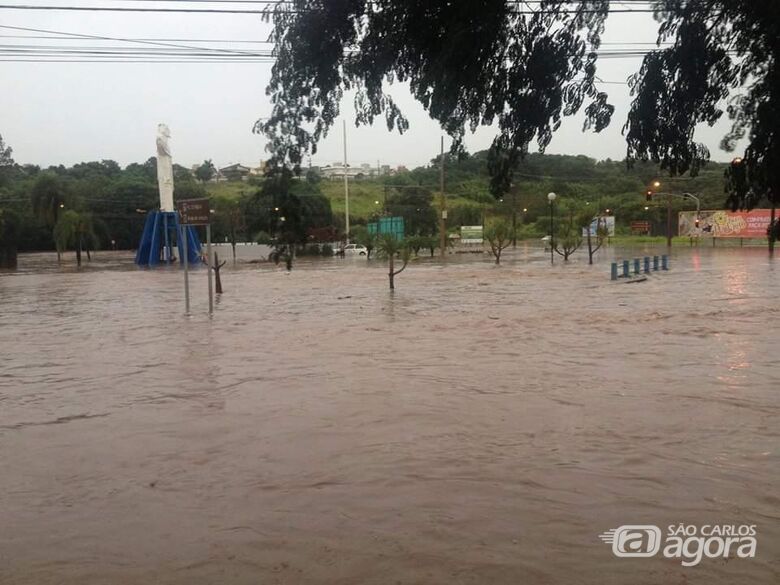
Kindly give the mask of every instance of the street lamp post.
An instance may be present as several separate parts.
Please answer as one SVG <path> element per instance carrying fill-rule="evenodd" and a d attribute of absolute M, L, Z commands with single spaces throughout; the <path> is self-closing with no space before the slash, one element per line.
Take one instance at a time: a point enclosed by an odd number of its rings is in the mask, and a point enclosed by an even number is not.
<path fill-rule="evenodd" d="M 554 192 L 548 193 L 548 198 L 550 205 L 550 247 L 551 265 L 554 264 L 554 249 L 555 245 L 554 238 L 554 202 L 557 196 Z"/>
<path fill-rule="evenodd" d="M 512 195 L 512 242 L 513 248 L 516 248 L 517 240 L 516 236 L 517 226 L 516 196 L 516 192 L 513 185 L 511 185 Z"/>
<path fill-rule="evenodd" d="M 667 247 L 670 248 L 672 247 L 672 194 L 668 192 L 667 197 L 667 224 L 666 228 L 667 236 Z M 653 182 L 653 187 L 657 194 L 662 184 L 657 180 Z"/>
<path fill-rule="evenodd" d="M 653 195 L 666 195 L 667 201 L 667 246 L 671 249 L 673 236 L 672 231 L 673 227 L 672 214 L 672 198 L 677 197 L 683 199 L 689 199 L 695 201 L 697 206 L 695 220 L 697 228 L 700 216 L 700 199 L 696 196 L 687 192 L 681 194 L 669 191 L 665 193 L 660 192 L 661 183 L 658 181 L 654 181 L 652 186 L 655 191 L 651 190 L 647 191 L 648 202 Z"/>

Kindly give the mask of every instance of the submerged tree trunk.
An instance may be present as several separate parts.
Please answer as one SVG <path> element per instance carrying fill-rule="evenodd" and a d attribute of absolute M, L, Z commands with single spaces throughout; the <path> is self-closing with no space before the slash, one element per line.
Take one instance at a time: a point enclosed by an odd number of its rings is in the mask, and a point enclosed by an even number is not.
<path fill-rule="evenodd" d="M 216 294 L 222 294 L 223 292 L 220 273 L 220 269 L 224 266 L 225 262 L 219 263 L 218 255 L 215 251 L 214 256 L 214 266 L 211 266 L 215 273 L 215 286 Z"/>
<path fill-rule="evenodd" d="M 236 262 L 236 236 L 235 229 L 233 225 L 231 225 L 231 240 L 232 254 L 233 264 L 237 263 Z"/>
<path fill-rule="evenodd" d="M 772 203 L 770 218 L 770 227 L 768 237 L 768 244 L 769 254 L 773 256 L 775 244 L 775 236 L 777 232 L 777 228 L 775 225 L 776 212 L 776 208 L 775 203 Z"/>
<path fill-rule="evenodd" d="M 17 268 L 17 248 L 14 246 L 7 246 L 5 247 L 0 247 L 0 268 L 13 269 Z"/>
<path fill-rule="evenodd" d="M 390 253 L 389 258 L 389 274 L 388 272 L 389 280 L 389 286 L 390 290 L 394 290 L 394 278 L 395 274 L 394 269 L 394 255 Z"/>
<path fill-rule="evenodd" d="M 589 265 L 593 265 L 593 256 L 594 252 L 592 247 L 592 243 L 591 234 L 590 224 L 589 224 L 586 229 L 587 229 L 587 241 L 589 257 Z"/>
<path fill-rule="evenodd" d="M 81 236 L 79 236 L 78 241 L 76 248 L 76 252 L 77 264 L 78 267 L 81 267 L 82 263 L 82 256 L 81 258 L 82 250 L 82 240 Z"/>

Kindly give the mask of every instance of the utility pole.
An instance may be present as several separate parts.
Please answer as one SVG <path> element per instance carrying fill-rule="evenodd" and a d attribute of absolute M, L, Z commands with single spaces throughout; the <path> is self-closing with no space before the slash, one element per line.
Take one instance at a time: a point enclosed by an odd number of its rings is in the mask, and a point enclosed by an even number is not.
<path fill-rule="evenodd" d="M 443 258 L 445 256 L 447 239 L 446 234 L 446 223 L 447 215 L 446 202 L 444 190 L 444 138 L 442 135 L 441 140 L 440 171 L 440 224 L 439 228 L 440 234 L 440 253 Z"/>
<path fill-rule="evenodd" d="M 515 186 L 511 186 L 512 192 L 512 242 L 513 248 L 516 248 L 516 227 L 517 223 L 516 210 L 516 191 L 514 187 Z"/>
<path fill-rule="evenodd" d="M 347 169 L 347 148 L 346 121 L 344 118 L 343 123 L 343 137 L 344 159 L 343 167 L 344 175 L 345 201 L 345 225 L 346 243 L 349 244 L 350 229 L 349 206 L 349 187 Z"/>

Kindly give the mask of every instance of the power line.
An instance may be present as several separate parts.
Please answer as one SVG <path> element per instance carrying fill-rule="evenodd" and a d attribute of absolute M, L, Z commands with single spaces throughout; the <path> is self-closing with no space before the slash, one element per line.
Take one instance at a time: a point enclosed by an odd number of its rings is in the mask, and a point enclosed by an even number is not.
<path fill-rule="evenodd" d="M 129 57 L 163 57 L 192 60 L 199 57 L 201 63 L 207 59 L 225 63 L 227 57 L 236 62 L 262 62 L 273 61 L 274 55 L 270 50 L 258 51 L 249 51 L 229 48 L 179 44 L 158 40 L 104 36 L 7 25 L 0 25 L 0 28 L 49 35 L 58 40 L 82 40 L 103 42 L 108 41 L 141 44 L 142 48 L 135 48 L 107 46 L 85 47 L 71 46 L 20 44 L 0 45 L 0 56 L 16 58 L 2 60 L 6 62 L 18 61 L 23 62 L 53 62 L 52 59 L 34 59 L 38 57 L 58 57 L 57 61 L 70 62 L 99 62 L 98 56 L 108 62 L 124 62 Z M 596 50 L 597 56 L 602 59 L 640 57 L 651 51 L 647 49 L 618 48 L 616 49 Z M 86 56 L 97 58 L 89 61 L 81 58 Z M 108 61 L 108 57 L 117 58 Z"/>
<path fill-rule="evenodd" d="M 207 43 L 225 43 L 248 44 L 274 44 L 273 41 L 263 40 L 241 39 L 197 38 L 156 38 L 134 38 L 129 40 L 135 41 L 154 42 L 184 42 Z M 77 38 L 71 38 L 57 35 L 72 34 L 70 33 L 55 33 L 48 35 L 32 35 L 0 34 L 0 38 L 27 39 L 54 40 L 61 40 L 65 41 L 76 40 L 80 40 Z M 624 41 L 601 41 L 600 46 L 634 46 L 657 47 L 659 44 L 653 41 L 644 42 Z M 673 42 L 661 42 L 661 46 L 673 45 Z M 87 36 L 84 40 L 88 40 Z"/>
<path fill-rule="evenodd" d="M 208 43 L 225 43 L 248 44 L 273 44 L 272 41 L 241 39 L 203 39 L 181 38 L 135 38 L 130 40 L 137 42 L 185 42 Z M 26 35 L 0 34 L 0 38 L 29 39 L 52 40 L 60 40 L 67 41 L 80 39 L 76 38 L 70 38 L 57 35 L 69 34 L 68 32 L 48 35 Z M 88 37 L 83 40 L 89 40 Z M 103 39 L 94 39 L 98 41 Z"/>
<path fill-rule="evenodd" d="M 95 6 L 18 5 L 0 5 L 0 9 L 15 10 L 65 11 L 102 12 L 131 12 L 154 13 L 182 13 L 205 14 L 253 14 L 266 16 L 273 13 L 273 9 L 256 10 L 232 8 L 231 9 L 215 8 L 202 9 L 198 8 L 155 8 L 133 7 Z M 582 14 L 601 14 L 602 10 L 590 9 L 566 10 L 552 10 L 540 8 L 535 10 L 524 11 L 520 9 L 514 12 L 521 14 L 569 14 L 573 13 Z M 651 8 L 619 9 L 609 8 L 607 12 L 611 14 L 618 13 L 654 13 L 655 9 Z M 265 2 L 265 6 L 284 6 L 285 2 Z M 307 11 L 285 9 L 284 13 L 293 14 L 303 13 Z"/>
<path fill-rule="evenodd" d="M 150 41 L 138 40 L 130 38 L 112 37 L 56 31 L 26 27 L 22 27 L 7 25 L 0 25 L 1 29 L 17 30 L 29 32 L 36 32 L 48 34 L 55 34 L 86 39 L 93 39 L 107 41 L 114 41 L 145 44 L 158 46 L 199 50 L 203 50 L 203 48 L 189 45 L 185 45 L 173 44 L 156 41 Z M 213 51 L 221 53 L 252 55 L 258 55 L 251 52 L 230 49 L 214 48 Z"/>

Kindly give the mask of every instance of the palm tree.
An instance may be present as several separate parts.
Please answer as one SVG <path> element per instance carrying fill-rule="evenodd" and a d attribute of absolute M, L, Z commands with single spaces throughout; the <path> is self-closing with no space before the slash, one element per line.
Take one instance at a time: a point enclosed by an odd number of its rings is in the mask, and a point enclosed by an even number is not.
<path fill-rule="evenodd" d="M 38 219 L 48 227 L 53 229 L 57 224 L 64 208 L 67 196 L 65 187 L 62 181 L 56 174 L 50 173 L 43 173 L 38 177 L 33 185 L 30 193 L 33 210 Z M 58 263 L 61 258 L 61 254 L 59 245 L 57 251 Z M 55 236 L 55 246 L 56 244 L 56 234 Z"/>
<path fill-rule="evenodd" d="M 355 226 L 352 230 L 352 240 L 357 244 L 366 247 L 367 251 L 367 259 L 370 259 L 372 253 L 376 247 L 377 239 L 377 235 L 368 231 L 368 229 L 364 226 Z"/>
<path fill-rule="evenodd" d="M 390 290 L 394 290 L 394 277 L 405 269 L 411 257 L 411 248 L 404 242 L 399 240 L 391 234 L 383 234 L 377 237 L 376 247 L 378 256 L 387 258 L 389 262 L 389 271 L 388 273 Z M 402 261 L 402 266 L 398 271 L 394 270 L 394 261 L 397 254 Z"/>
<path fill-rule="evenodd" d="M 36 180 L 31 189 L 31 200 L 34 212 L 39 219 L 52 229 L 56 225 L 58 221 L 66 202 L 67 194 L 65 186 L 60 178 L 56 175 L 52 173 L 42 173 Z"/>
<path fill-rule="evenodd" d="M 72 246 L 76 249 L 77 266 L 81 267 L 81 255 L 86 243 L 87 246 L 87 254 L 89 259 L 89 247 L 95 244 L 97 240 L 93 227 L 92 215 L 85 213 L 79 213 L 73 210 L 68 210 L 63 213 L 55 226 L 53 232 L 58 254 L 60 254 L 68 248 Z"/>

